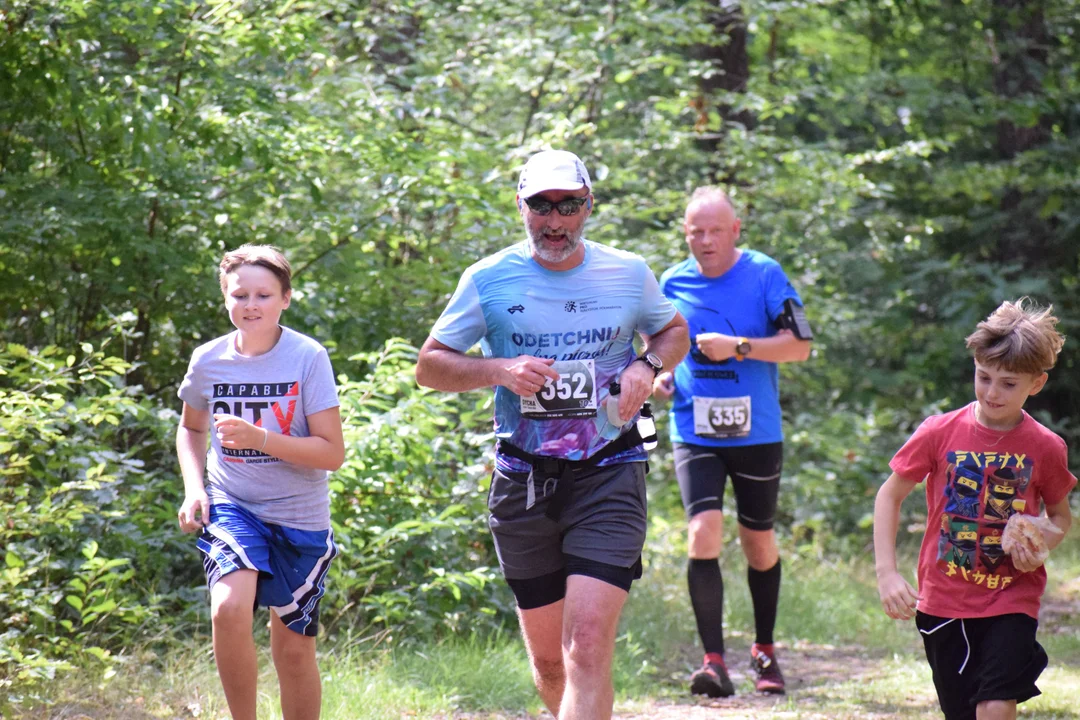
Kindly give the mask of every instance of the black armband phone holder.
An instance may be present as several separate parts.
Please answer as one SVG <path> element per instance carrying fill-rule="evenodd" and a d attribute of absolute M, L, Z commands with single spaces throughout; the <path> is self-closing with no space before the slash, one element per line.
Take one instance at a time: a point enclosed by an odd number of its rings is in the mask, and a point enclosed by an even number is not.
<path fill-rule="evenodd" d="M 813 339 L 813 334 L 806 316 L 804 308 L 793 299 L 789 298 L 784 302 L 784 310 L 776 322 L 777 328 L 790 330 L 799 340 L 809 340 Z"/>

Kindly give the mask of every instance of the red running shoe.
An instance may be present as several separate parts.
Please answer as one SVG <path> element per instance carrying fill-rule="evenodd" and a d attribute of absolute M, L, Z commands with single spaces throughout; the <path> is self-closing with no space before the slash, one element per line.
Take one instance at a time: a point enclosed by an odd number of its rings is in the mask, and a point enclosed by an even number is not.
<path fill-rule="evenodd" d="M 703 695 L 714 698 L 734 695 L 734 688 L 721 655 L 714 653 L 710 653 L 705 656 L 703 665 L 690 676 L 690 689 L 692 694 Z"/>
<path fill-rule="evenodd" d="M 761 645 L 754 643 L 751 647 L 751 665 L 756 675 L 755 684 L 757 692 L 775 694 L 785 694 L 785 682 L 774 653 L 773 645 Z"/>

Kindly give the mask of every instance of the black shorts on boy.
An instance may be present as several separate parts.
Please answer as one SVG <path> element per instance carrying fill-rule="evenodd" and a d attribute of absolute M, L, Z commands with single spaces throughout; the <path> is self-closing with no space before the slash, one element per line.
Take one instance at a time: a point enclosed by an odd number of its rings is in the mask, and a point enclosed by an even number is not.
<path fill-rule="evenodd" d="M 1025 614 L 1018 613 L 979 618 L 957 619 L 944 618 L 917 612 L 915 621 L 923 640 L 939 701 L 946 720 L 976 720 L 976 705 L 983 701 L 1000 700 L 1023 702 L 1042 693 L 1034 683 L 1048 664 L 1047 654 L 1036 640 L 1037 620 Z"/>

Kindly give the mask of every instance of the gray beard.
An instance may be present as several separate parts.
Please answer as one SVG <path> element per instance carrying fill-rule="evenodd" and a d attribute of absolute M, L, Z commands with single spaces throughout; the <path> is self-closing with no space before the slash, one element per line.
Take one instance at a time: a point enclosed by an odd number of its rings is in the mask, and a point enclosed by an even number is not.
<path fill-rule="evenodd" d="M 568 241 L 565 246 L 557 250 L 546 246 L 542 236 L 535 236 L 527 224 L 525 228 L 529 241 L 530 249 L 534 256 L 548 263 L 557 264 L 567 259 L 577 250 L 580 245 L 581 232 L 567 234 Z"/>

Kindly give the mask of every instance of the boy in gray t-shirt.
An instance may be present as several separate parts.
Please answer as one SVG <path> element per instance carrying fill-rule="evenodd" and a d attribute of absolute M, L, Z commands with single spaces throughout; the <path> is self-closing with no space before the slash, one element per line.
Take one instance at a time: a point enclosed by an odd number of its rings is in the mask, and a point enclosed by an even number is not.
<path fill-rule="evenodd" d="M 325 349 L 315 340 L 277 324 L 291 300 L 291 269 L 283 254 L 271 246 L 246 245 L 226 254 L 220 264 L 220 281 L 230 319 L 238 330 L 197 347 L 178 393 L 184 403 L 176 444 L 185 487 L 185 499 L 177 515 L 183 532 L 201 532 L 197 542 L 210 588 L 214 653 L 232 717 L 255 717 L 257 667 L 252 625 L 255 604 L 271 607 L 271 643 L 280 681 L 283 716 L 290 718 L 322 693 L 315 653 L 319 606 L 329 565 L 337 551 L 330 526 L 327 475 L 344 462 L 344 443 L 333 372 Z"/>

